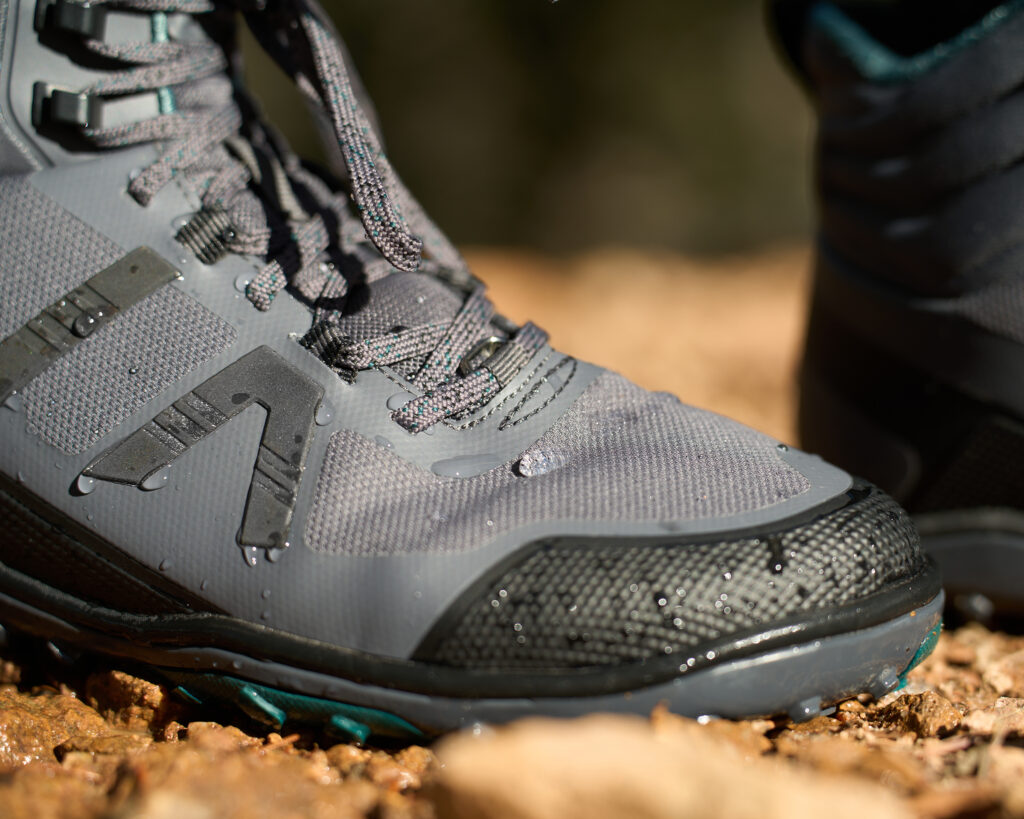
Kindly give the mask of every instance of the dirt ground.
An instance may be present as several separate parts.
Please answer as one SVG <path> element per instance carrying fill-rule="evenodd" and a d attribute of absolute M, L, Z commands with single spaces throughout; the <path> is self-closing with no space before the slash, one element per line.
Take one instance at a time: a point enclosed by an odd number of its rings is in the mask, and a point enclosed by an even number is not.
<path fill-rule="evenodd" d="M 567 722 L 536 719 L 446 738 L 429 748 L 359 748 L 314 736 L 266 734 L 251 724 L 218 723 L 226 715 L 192 710 L 158 685 L 117 667 L 27 657 L 14 647 L 0 650 L 0 818 L 99 817 L 162 819 L 166 817 L 562 817 L 873 817 L 1024 817 L 1024 637 L 999 634 L 973 624 L 943 635 L 933 656 L 910 675 L 907 687 L 876 702 L 865 699 L 842 702 L 833 713 L 796 726 L 784 720 L 692 721 L 659 710 L 644 719 L 599 715 Z M 500 306 L 514 319 L 530 318 L 549 329 L 558 347 L 624 372 L 648 388 L 667 389 L 789 440 L 793 438 L 793 370 L 801 329 L 807 260 L 805 252 L 784 250 L 712 264 L 623 252 L 588 255 L 556 265 L 545 259 L 486 251 L 470 254 Z"/>

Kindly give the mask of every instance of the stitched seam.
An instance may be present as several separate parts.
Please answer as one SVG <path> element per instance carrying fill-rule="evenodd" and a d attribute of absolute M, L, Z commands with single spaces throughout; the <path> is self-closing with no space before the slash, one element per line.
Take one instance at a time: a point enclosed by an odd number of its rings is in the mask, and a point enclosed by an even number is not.
<path fill-rule="evenodd" d="M 574 376 L 578 368 L 578 361 L 570 357 L 566 357 L 546 373 L 544 377 L 546 379 L 571 360 L 571 371 L 562 384 L 548 399 L 525 415 L 513 421 L 510 420 L 529 400 L 539 389 L 542 382 L 538 383 L 530 392 L 503 420 L 499 426 L 499 431 L 515 426 L 529 419 L 541 411 L 556 399 L 566 388 Z"/>
<path fill-rule="evenodd" d="M 554 354 L 554 351 L 549 351 L 545 356 L 531 371 L 519 386 L 494 406 L 486 413 L 478 418 L 468 422 L 460 426 L 455 426 L 446 422 L 446 425 L 453 429 L 460 430 L 464 430 L 479 425 L 513 399 L 527 387 L 535 375 Z"/>

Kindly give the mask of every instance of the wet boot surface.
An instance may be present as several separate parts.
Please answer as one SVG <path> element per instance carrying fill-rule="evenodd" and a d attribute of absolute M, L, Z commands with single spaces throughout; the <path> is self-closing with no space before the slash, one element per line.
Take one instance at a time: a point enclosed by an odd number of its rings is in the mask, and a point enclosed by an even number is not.
<path fill-rule="evenodd" d="M 528 720 L 501 729 L 481 728 L 422 747 L 359 747 L 311 734 L 280 735 L 230 715 L 188 706 L 144 671 L 91 658 L 56 657 L 15 635 L 0 653 L 0 816 L 9 817 L 396 817 L 701 816 L 760 817 L 1024 817 L 1024 638 L 971 624 L 944 633 L 931 657 L 909 675 L 906 686 L 877 701 L 855 698 L 808 722 L 687 720 L 658 709 L 647 719 L 598 715 L 574 721 Z M 562 350 L 604 362 L 649 388 L 662 389 L 792 441 L 795 359 L 802 335 L 808 255 L 799 249 L 711 262 L 620 252 L 595 253 L 562 261 L 488 250 L 470 253 L 470 261 L 514 320 L 529 316 L 547 327 Z M 613 320 L 618 329 L 613 340 L 601 331 Z"/>

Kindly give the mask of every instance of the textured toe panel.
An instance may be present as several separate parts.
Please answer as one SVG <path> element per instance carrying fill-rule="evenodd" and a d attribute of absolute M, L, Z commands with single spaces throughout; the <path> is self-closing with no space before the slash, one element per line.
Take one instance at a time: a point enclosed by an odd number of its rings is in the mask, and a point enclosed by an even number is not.
<path fill-rule="evenodd" d="M 750 512 L 784 501 L 810 488 L 806 478 L 781 458 L 774 440 L 723 417 L 684 405 L 671 395 L 645 392 L 618 375 L 607 373 L 596 380 L 566 414 L 523 456 L 529 470 L 512 463 L 473 478 L 443 478 L 413 465 L 352 432 L 338 431 L 332 438 L 316 490 L 315 505 L 307 521 L 306 542 L 317 551 L 367 555 L 419 551 L 455 551 L 475 548 L 497 535 L 528 524 L 545 521 L 644 521 L 699 520 Z"/>
<path fill-rule="evenodd" d="M 848 504 L 790 530 L 766 536 L 680 545 L 669 541 L 630 544 L 625 540 L 562 539 L 545 542 L 503 573 L 456 604 L 420 655 L 421 659 L 471 669 L 543 670 L 616 665 L 671 654 L 687 657 L 710 641 L 855 602 L 918 573 L 925 566 L 916 531 L 908 516 L 882 491 L 861 483 L 849 492 Z"/>

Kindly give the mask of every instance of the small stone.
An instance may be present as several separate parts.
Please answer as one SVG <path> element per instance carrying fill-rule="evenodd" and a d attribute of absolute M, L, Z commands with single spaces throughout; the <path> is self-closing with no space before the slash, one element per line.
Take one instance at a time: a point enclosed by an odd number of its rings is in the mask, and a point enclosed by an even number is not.
<path fill-rule="evenodd" d="M 983 679 L 994 688 L 997 693 L 1002 696 L 1020 698 L 1024 697 L 1024 651 L 1017 651 L 1001 658 L 983 670 Z"/>
<path fill-rule="evenodd" d="M 950 640 L 946 642 L 943 657 L 948 664 L 956 666 L 968 667 L 974 664 L 977 658 L 977 650 L 972 646 L 962 642 L 954 640 Z"/>
<path fill-rule="evenodd" d="M 931 691 L 926 691 L 919 694 L 905 694 L 878 711 L 881 722 L 885 725 L 912 732 L 921 737 L 945 736 L 957 729 L 961 721 L 961 714 L 949 700 Z"/>
<path fill-rule="evenodd" d="M 111 670 L 90 675 L 85 684 L 85 698 L 97 711 L 113 725 L 130 731 L 143 732 L 162 732 L 162 727 L 182 712 L 181 706 L 172 699 L 168 691 L 164 687 L 118 670 Z"/>
<path fill-rule="evenodd" d="M 93 755 L 127 755 L 148 748 L 153 742 L 153 738 L 146 734 L 123 731 L 116 731 L 103 736 L 93 736 L 85 735 L 72 737 L 62 743 L 55 748 L 55 755 L 62 761 L 68 753 L 81 752 Z"/>
<path fill-rule="evenodd" d="M 1007 697 L 1001 697 L 991 706 L 970 711 L 963 719 L 963 727 L 973 734 L 989 736 L 995 734 L 1024 736 L 1024 699 Z"/>
<path fill-rule="evenodd" d="M 194 744 L 197 749 L 214 752 L 226 753 L 249 747 L 259 746 L 264 743 L 261 739 L 247 735 L 239 729 L 233 726 L 224 726 L 211 722 L 190 722 L 187 727 L 187 737 L 189 742 Z"/>

